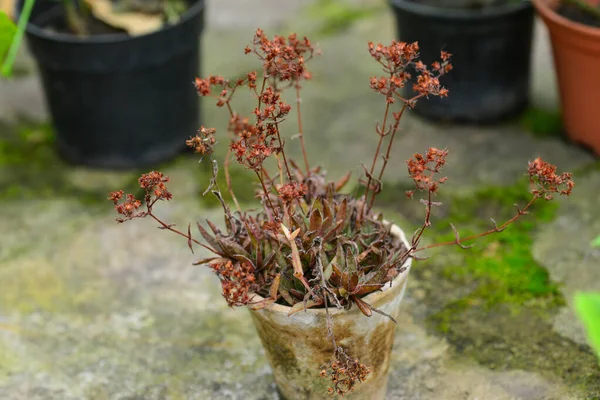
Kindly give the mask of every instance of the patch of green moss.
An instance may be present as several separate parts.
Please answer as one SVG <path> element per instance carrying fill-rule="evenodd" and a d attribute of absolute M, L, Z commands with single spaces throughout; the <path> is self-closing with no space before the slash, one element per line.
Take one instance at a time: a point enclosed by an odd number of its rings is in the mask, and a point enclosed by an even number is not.
<path fill-rule="evenodd" d="M 556 284 L 550 281 L 547 271 L 533 259 L 530 249 L 533 243 L 532 237 L 538 224 L 553 220 L 558 204 L 544 201 L 536 204 L 529 215 L 523 216 L 503 232 L 482 238 L 466 257 L 464 267 L 445 271 L 446 275 L 460 280 L 470 276 L 481 281 L 478 291 L 480 296 L 486 299 L 488 304 L 507 303 L 520 304 L 533 299 L 544 299 L 548 305 L 560 305 L 564 303 Z M 497 214 L 498 224 L 516 213 L 515 204 L 525 205 L 530 198 L 526 185 L 518 185 L 510 188 L 488 188 L 477 193 L 471 204 L 467 201 L 453 201 L 449 219 L 458 223 L 472 221 L 473 216 L 468 215 L 468 208 L 477 209 L 477 205 L 482 205 L 479 211 L 480 221 Z M 483 223 L 477 223 L 477 229 L 466 229 L 462 235 L 473 235 L 486 227 Z M 451 232 L 441 236 L 439 240 L 452 239 L 455 233 Z M 487 227 L 491 227 L 491 221 L 488 220 Z"/>
<path fill-rule="evenodd" d="M 0 307 L 7 312 L 17 312 L 21 314 L 28 314 L 36 312 L 63 314 L 76 314 L 81 318 L 111 307 L 115 298 L 115 285 L 105 280 L 99 279 L 99 275 L 92 265 L 84 267 L 80 265 L 77 270 L 70 271 L 62 269 L 44 258 L 22 260 L 15 262 L 5 262 L 0 265 L 0 280 L 6 285 L 0 294 Z"/>
<path fill-rule="evenodd" d="M 18 356 L 14 353 L 12 349 L 0 342 L 0 383 L 2 383 L 12 374 L 16 373 L 20 368 L 20 360 Z M 7 331 L 12 331 L 9 333 L 18 334 L 19 332 L 19 328 L 12 326 L 0 326 L 0 329 Z"/>
<path fill-rule="evenodd" d="M 321 22 L 321 26 L 317 32 L 322 35 L 327 36 L 342 32 L 347 29 L 355 22 L 373 15 L 384 8 L 380 6 L 354 6 L 343 0 L 319 0 L 308 7 L 308 13 L 311 17 L 318 18 Z"/>
<path fill-rule="evenodd" d="M 531 107 L 526 110 L 521 118 L 520 122 L 524 129 L 525 129 L 537 137 L 543 137 L 541 138 L 561 136 L 564 130 L 561 114 L 557 111 L 551 111 L 533 107 Z"/>
<path fill-rule="evenodd" d="M 416 264 L 412 272 L 421 288 L 425 290 L 426 315 L 422 316 L 432 330 L 442 333 L 458 354 L 471 358 L 492 369 L 521 369 L 538 371 L 552 379 L 561 379 L 570 386 L 580 388 L 592 396 L 600 396 L 600 368 L 590 350 L 562 337 L 552 329 L 551 317 L 558 308 L 565 304 L 558 285 L 550 280 L 547 271 L 535 261 L 530 251 L 535 231 L 554 218 L 558 205 L 554 202 L 539 201 L 530 210 L 530 214 L 523 215 L 503 232 L 489 235 L 467 244 L 476 244 L 472 248 L 464 250 L 457 246 L 441 247 L 431 251 L 431 261 Z M 456 235 L 449 226 L 454 223 L 462 238 L 492 228 L 491 216 L 500 224 L 516 214 L 515 203 L 522 207 L 530 200 L 527 182 L 522 181 L 511 187 L 490 187 L 479 190 L 471 196 L 455 196 L 441 200 L 444 204 L 436 209 L 427 237 L 429 243 L 453 241 Z M 418 225 L 418 217 L 411 222 Z"/>
<path fill-rule="evenodd" d="M 527 215 L 523 215 L 503 232 L 492 234 L 478 239 L 473 247 L 467 250 L 462 250 L 456 246 L 444 249 L 440 251 L 462 252 L 461 265 L 445 265 L 439 271 L 444 278 L 457 285 L 468 285 L 476 282 L 468 296 L 464 298 L 460 308 L 470 304 L 482 304 L 488 307 L 509 303 L 518 308 L 530 301 L 543 302 L 548 308 L 564 304 L 557 285 L 550 281 L 547 271 L 534 260 L 530 250 L 533 241 L 532 237 L 538 224 L 549 221 L 554 217 L 557 207 L 554 202 L 538 201 Z M 492 217 L 500 224 L 517 213 L 515 203 L 523 207 L 531 197 L 528 191 L 527 185 L 524 181 L 512 187 L 491 187 L 480 190 L 470 198 L 460 197 L 451 199 L 444 211 L 447 215 L 440 220 L 432 222 L 435 226 L 429 234 L 433 242 L 452 242 L 456 235 L 449 225 L 454 224 L 462 237 L 468 237 L 493 228 Z"/>
<path fill-rule="evenodd" d="M 598 159 L 582 166 L 578 168 L 573 171 L 573 176 L 577 178 L 585 177 L 595 172 L 596 172 L 600 171 L 600 159 Z"/>
<path fill-rule="evenodd" d="M 586 395 L 585 399 L 600 396 L 600 368 L 594 355 L 589 349 L 563 337 L 553 330 L 548 310 L 544 309 L 544 305 L 535 303 L 523 305 L 517 313 L 513 306 L 499 305 L 489 308 L 477 303 L 470 303 L 464 298 L 458 302 L 449 304 L 440 312 L 433 315 L 430 319 L 432 326 L 443 330 L 444 336 L 458 355 L 469 357 L 491 369 L 508 370 L 532 370 L 540 373 L 551 380 L 560 379 L 566 386 L 582 390 Z"/>
<path fill-rule="evenodd" d="M 106 199 L 108 192 L 120 188 L 128 192 L 136 192 L 139 188 L 137 181 L 139 174 L 146 171 L 108 172 L 90 169 L 86 169 L 86 178 L 83 183 L 74 178 L 79 167 L 68 164 L 60 158 L 54 145 L 55 137 L 51 124 L 36 124 L 28 122 L 24 122 L 16 126 L 0 125 L 0 201 L 16 201 L 62 197 L 75 198 L 85 205 L 98 208 L 98 210 L 106 209 Z M 115 181 L 119 182 L 117 187 L 113 187 Z M 89 183 L 90 178 L 98 181 Z"/>

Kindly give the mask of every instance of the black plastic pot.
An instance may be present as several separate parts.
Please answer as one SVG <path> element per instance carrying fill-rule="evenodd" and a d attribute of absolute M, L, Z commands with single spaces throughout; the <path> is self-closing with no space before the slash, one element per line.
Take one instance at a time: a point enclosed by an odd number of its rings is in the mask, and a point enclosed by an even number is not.
<path fill-rule="evenodd" d="M 444 8 L 423 4 L 416 0 L 389 0 L 396 16 L 398 40 L 408 42 L 419 41 L 421 60 L 428 64 L 439 59 L 441 50 L 451 52 L 454 69 L 440 80 L 450 91 L 448 98 L 432 97 L 423 104 L 417 105 L 414 111 L 430 119 L 477 123 L 494 122 L 519 113 L 528 104 L 530 76 L 530 61 L 534 12 L 530 1 L 511 2 L 501 5 L 478 9 Z M 412 94 L 412 84 L 407 86 L 405 95 Z"/>
<path fill-rule="evenodd" d="M 145 35 L 132 37 L 124 33 L 97 35 L 81 38 L 74 35 L 53 32 L 45 28 L 63 19 L 63 8 L 60 1 L 37 0 L 26 33 L 28 46 L 38 64 L 47 101 L 55 129 L 58 151 L 64 158 L 73 163 L 106 168 L 131 168 L 152 165 L 171 158 L 185 149 L 185 140 L 198 130 L 200 119 L 199 99 L 192 84 L 193 80 L 199 73 L 200 35 L 203 29 L 204 0 L 190 0 L 190 7 L 176 24 Z"/>

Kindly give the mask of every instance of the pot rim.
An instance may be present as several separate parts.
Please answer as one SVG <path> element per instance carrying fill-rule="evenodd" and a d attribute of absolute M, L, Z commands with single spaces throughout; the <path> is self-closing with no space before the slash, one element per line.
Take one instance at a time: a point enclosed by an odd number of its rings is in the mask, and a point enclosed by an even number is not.
<path fill-rule="evenodd" d="M 600 28 L 592 27 L 576 21 L 567 18 L 559 14 L 549 5 L 547 0 L 532 0 L 535 7 L 539 14 L 540 14 L 547 24 L 550 22 L 557 25 L 570 29 L 581 35 L 589 37 L 593 39 L 600 39 Z"/>
<path fill-rule="evenodd" d="M 382 298 L 387 296 L 391 287 L 403 284 L 408 277 L 413 257 L 409 256 L 403 265 L 407 267 L 403 272 L 398 275 L 395 279 L 390 282 L 390 285 L 384 285 L 381 290 L 372 293 L 360 299 L 370 304 L 373 304 Z M 408 250 L 411 247 L 403 230 L 397 225 L 384 220 L 384 223 L 391 225 L 390 233 L 394 236 L 398 237 L 406 247 Z M 263 310 L 278 314 L 283 314 L 287 317 L 292 307 L 274 303 L 262 309 Z M 311 314 L 324 314 L 327 312 L 323 307 L 318 309 L 306 309 L 304 312 Z M 329 314 L 333 315 L 349 311 L 342 309 L 334 308 L 329 308 Z M 262 301 L 266 299 L 258 294 L 253 294 L 253 298 L 258 302 Z M 253 310 L 249 307 L 253 311 L 262 311 L 260 310 Z"/>
<path fill-rule="evenodd" d="M 174 24 L 166 26 L 163 25 L 160 29 L 141 35 L 131 36 L 125 33 L 116 33 L 97 35 L 92 35 L 82 38 L 73 34 L 49 32 L 44 28 L 33 23 L 29 20 L 26 27 L 27 33 L 44 39 L 58 41 L 71 44 L 86 44 L 93 45 L 124 42 L 149 38 L 177 28 L 195 17 L 205 6 L 205 0 L 197 0 L 194 4 L 187 9 L 181 16 L 179 20 Z M 15 3 L 15 18 L 19 18 L 21 12 L 22 4 L 21 0 Z M 58 3 L 55 7 L 62 7 Z M 47 12 L 53 12 L 53 9 Z"/>
<path fill-rule="evenodd" d="M 480 10 L 439 7 L 433 5 L 423 4 L 408 0 L 388 0 L 391 5 L 403 10 L 417 14 L 429 16 L 435 18 L 443 19 L 472 20 L 483 20 L 503 17 L 532 7 L 529 0 L 523 0 L 519 3 L 513 3 L 484 8 Z"/>

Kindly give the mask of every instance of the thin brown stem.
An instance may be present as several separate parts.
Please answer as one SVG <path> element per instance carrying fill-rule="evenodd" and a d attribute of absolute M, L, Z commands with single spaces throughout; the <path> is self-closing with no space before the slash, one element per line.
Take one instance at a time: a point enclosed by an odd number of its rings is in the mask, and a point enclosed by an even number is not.
<path fill-rule="evenodd" d="M 178 230 L 174 228 L 170 225 L 165 223 L 157 217 L 150 211 L 149 210 L 147 215 L 148 215 L 158 222 L 162 227 L 162 229 L 168 230 L 181 236 L 182 236 L 198 245 L 203 247 L 214 253 L 216 249 L 213 249 L 205 244 L 200 242 L 189 235 L 189 236 Z"/>
<path fill-rule="evenodd" d="M 283 159 L 286 172 L 288 179 L 290 183 L 292 182 L 292 178 L 283 146 L 283 143 L 280 134 L 279 128 L 279 124 L 276 120 L 274 123 L 276 128 L 278 142 L 281 150 L 281 154 Z"/>
<path fill-rule="evenodd" d="M 229 148 L 226 155 L 224 163 L 224 170 L 227 187 L 228 191 L 231 196 L 236 208 L 239 212 L 241 212 L 241 208 L 236 196 L 233 190 L 231 179 L 229 171 L 229 167 L 231 155 L 231 148 Z"/>
<path fill-rule="evenodd" d="M 298 132 L 301 148 L 306 169 L 308 175 L 310 175 L 310 167 L 305 146 L 303 132 L 303 128 L 301 114 L 301 109 L 300 105 L 301 101 L 300 96 L 300 86 L 298 81 L 296 81 L 296 96 L 297 114 Z"/>
<path fill-rule="evenodd" d="M 263 80 L 260 91 L 257 95 L 258 99 L 258 103 L 257 108 L 260 109 L 262 103 L 261 98 L 261 96 L 263 93 L 266 85 L 267 79 L 266 75 L 265 77 L 264 75 Z"/>
<path fill-rule="evenodd" d="M 266 186 L 263 178 L 259 172 L 258 170 L 254 169 L 255 172 L 260 182 L 263 189 L 264 195 L 267 202 L 273 213 L 273 215 L 276 221 L 280 223 L 279 217 L 278 217 L 274 206 L 273 205 L 269 195 L 269 191 Z"/>
<path fill-rule="evenodd" d="M 379 129 L 378 133 L 380 137 L 378 143 L 374 156 L 372 164 L 367 179 L 367 183 L 365 193 L 365 200 L 362 205 L 360 214 L 361 218 L 364 214 L 366 204 L 372 180 L 372 176 L 376 165 L 383 140 L 385 136 L 385 127 L 386 127 L 390 104 L 389 102 L 386 102 L 386 107 L 383 120 L 383 124 Z"/>
<path fill-rule="evenodd" d="M 516 215 L 511 218 L 499 226 L 494 226 L 494 228 L 484 232 L 474 235 L 463 238 L 458 238 L 453 241 L 432 244 L 430 245 L 415 249 L 413 252 L 420 251 L 437 247 L 453 245 L 459 245 L 464 242 L 476 239 L 495 233 L 499 232 L 503 230 L 509 225 L 525 214 L 528 209 L 534 204 L 534 202 L 540 198 L 540 196 L 536 194 L 523 209 L 519 209 Z"/>
<path fill-rule="evenodd" d="M 416 247 L 420 241 L 423 234 L 423 233 L 428 226 L 430 226 L 431 206 L 432 204 L 431 199 L 432 195 L 431 191 L 428 191 L 428 199 L 426 209 L 426 215 L 424 223 L 419 232 L 417 236 L 413 241 L 413 248 L 416 249 Z"/>
<path fill-rule="evenodd" d="M 228 100 L 225 104 L 226 104 L 231 117 L 233 117 L 235 115 L 233 110 Z"/>
<path fill-rule="evenodd" d="M 383 164 L 381 168 L 380 172 L 378 176 L 378 181 L 381 181 L 390 156 L 391 150 L 395 135 L 398 130 L 400 121 L 405 110 L 408 104 L 405 102 L 400 112 L 399 116 L 396 120 L 393 126 L 390 139 L 388 145 L 385 156 L 383 159 Z M 372 196 L 367 209 L 367 212 L 370 211 L 374 203 L 377 193 L 373 192 Z"/>

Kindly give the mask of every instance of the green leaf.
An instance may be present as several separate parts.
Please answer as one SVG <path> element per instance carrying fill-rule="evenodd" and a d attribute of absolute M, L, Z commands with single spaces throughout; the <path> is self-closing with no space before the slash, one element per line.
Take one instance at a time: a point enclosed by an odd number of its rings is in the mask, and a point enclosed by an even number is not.
<path fill-rule="evenodd" d="M 600 247 L 600 235 L 599 235 L 591 242 L 591 246 L 594 247 Z"/>
<path fill-rule="evenodd" d="M 10 18 L 4 12 L 0 11 L 0 60 L 4 60 L 12 43 L 17 30 L 16 26 Z"/>
<path fill-rule="evenodd" d="M 8 77 L 12 75 L 12 67 L 22 40 L 30 16 L 36 0 L 25 0 L 19 19 L 16 28 L 5 13 L 0 12 L 0 72 L 3 76 Z M 6 48 L 4 47 L 5 43 L 8 43 Z M 5 29 L 8 33 L 4 33 Z"/>
<path fill-rule="evenodd" d="M 587 331 L 590 344 L 600 360 L 600 293 L 577 293 L 574 298 L 576 311 L 583 323 Z"/>

